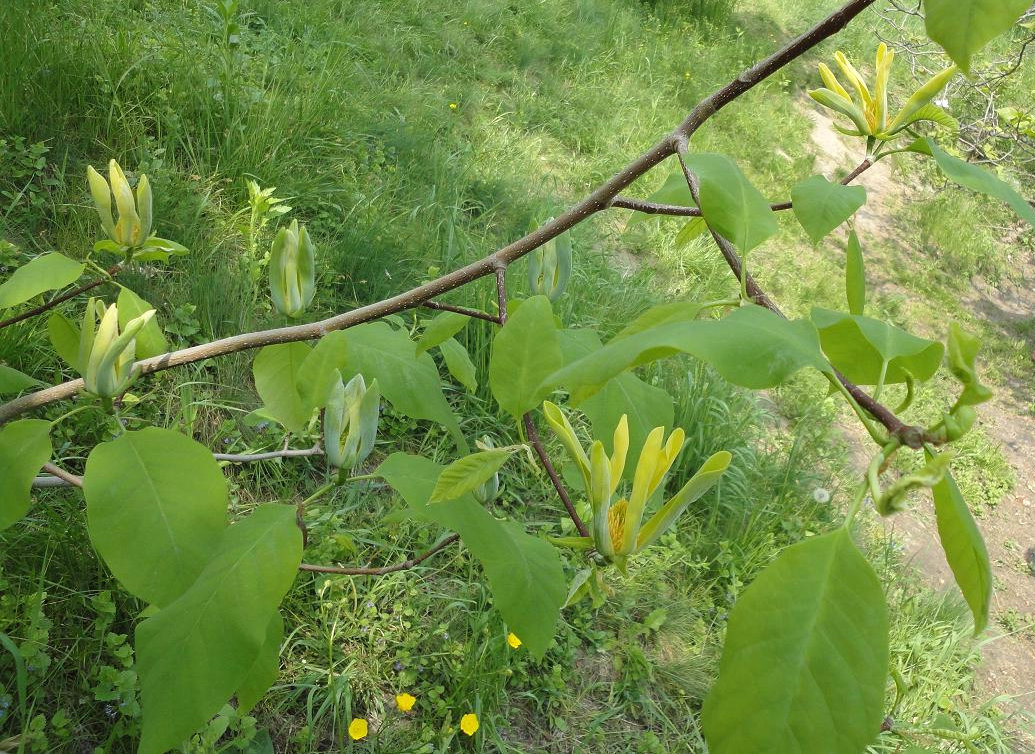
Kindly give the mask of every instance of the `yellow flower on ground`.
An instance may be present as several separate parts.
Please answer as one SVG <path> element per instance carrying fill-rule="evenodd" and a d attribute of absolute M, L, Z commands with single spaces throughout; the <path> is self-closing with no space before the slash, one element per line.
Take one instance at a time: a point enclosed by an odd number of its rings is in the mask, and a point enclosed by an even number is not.
<path fill-rule="evenodd" d="M 351 722 L 348 728 L 348 732 L 351 739 L 358 741 L 364 738 L 368 735 L 368 724 L 366 720 L 361 718 L 354 718 Z"/>
<path fill-rule="evenodd" d="M 408 693 L 403 693 L 395 696 L 397 706 L 400 711 L 409 712 L 413 707 L 417 699 L 412 695 Z"/>
<path fill-rule="evenodd" d="M 518 636 L 512 632 L 508 634 L 507 641 L 508 645 L 513 649 L 518 649 L 522 644 L 522 642 Z"/>
<path fill-rule="evenodd" d="M 479 728 L 479 723 L 477 715 L 473 713 L 467 713 L 461 719 L 460 724 L 460 728 L 467 736 L 473 736 Z"/>
<path fill-rule="evenodd" d="M 458 103 L 454 102 L 449 103 L 449 108 L 455 112 L 458 108 Z"/>

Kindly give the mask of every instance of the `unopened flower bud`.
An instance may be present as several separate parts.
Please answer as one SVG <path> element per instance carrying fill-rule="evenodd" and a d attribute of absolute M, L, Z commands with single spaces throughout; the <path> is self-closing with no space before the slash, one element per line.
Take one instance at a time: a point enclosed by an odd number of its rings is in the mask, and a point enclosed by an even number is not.
<path fill-rule="evenodd" d="M 546 295 L 552 303 L 559 299 L 563 294 L 570 279 L 572 268 L 572 244 L 568 233 L 563 233 L 547 244 L 529 254 L 529 286 L 533 295 Z"/>
<path fill-rule="evenodd" d="M 136 344 L 135 336 L 154 316 L 155 310 L 149 310 L 128 322 L 120 333 L 117 306 L 113 304 L 107 308 L 100 300 L 89 299 L 80 334 L 79 365 L 87 391 L 103 398 L 112 398 L 125 391 L 136 376 L 134 369 Z"/>
<path fill-rule="evenodd" d="M 339 372 L 332 388 L 324 414 L 324 447 L 327 460 L 331 467 L 347 471 L 354 468 L 364 461 L 373 449 L 376 438 L 379 418 L 380 390 L 376 379 L 368 387 L 362 375 L 358 374 L 345 385 Z"/>
<path fill-rule="evenodd" d="M 150 236 L 152 224 L 152 192 L 146 175 L 141 175 L 138 181 L 135 196 L 121 167 L 114 159 L 109 162 L 109 181 L 105 180 L 92 166 L 88 166 L 87 175 L 92 197 L 103 227 L 110 239 L 120 246 L 132 248 L 139 248 Z M 113 195 L 118 213 L 117 222 L 112 214 L 112 199 Z"/>
<path fill-rule="evenodd" d="M 315 249 L 304 226 L 300 227 L 294 220 L 289 228 L 281 228 L 273 242 L 268 272 L 271 296 L 275 309 L 282 314 L 294 318 L 301 316 L 312 301 L 315 293 Z"/>

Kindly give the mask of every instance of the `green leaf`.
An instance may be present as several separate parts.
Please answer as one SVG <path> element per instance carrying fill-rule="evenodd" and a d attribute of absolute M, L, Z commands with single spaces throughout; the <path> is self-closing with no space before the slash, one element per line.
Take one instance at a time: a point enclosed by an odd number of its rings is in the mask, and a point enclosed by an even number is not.
<path fill-rule="evenodd" d="M 940 149 L 932 140 L 928 139 L 927 144 L 938 166 L 949 179 L 966 188 L 1000 199 L 1013 208 L 1016 213 L 1030 224 L 1035 227 L 1035 211 L 1029 203 L 1008 184 L 988 171 L 952 156 Z"/>
<path fill-rule="evenodd" d="M 1031 5 L 1030 0 L 925 0 L 926 31 L 930 39 L 941 45 L 964 72 L 969 72 L 972 55 L 997 36 L 1009 30 L 1017 20 Z"/>
<path fill-rule="evenodd" d="M 492 449 L 475 453 L 450 463 L 440 474 L 428 503 L 438 503 L 454 500 L 472 492 L 492 477 L 505 463 L 513 453 L 514 449 Z"/>
<path fill-rule="evenodd" d="M 866 290 L 865 271 L 861 245 L 854 229 L 850 233 L 848 241 L 846 263 L 846 295 L 850 313 L 854 315 L 863 315 L 865 308 Z"/>
<path fill-rule="evenodd" d="M 539 405 L 548 392 L 543 386 L 544 379 L 563 364 L 552 308 L 546 296 L 534 296 L 524 301 L 520 307 L 499 331 L 493 341 L 489 369 L 489 385 L 501 408 L 517 418 Z"/>
<path fill-rule="evenodd" d="M 957 402 L 963 406 L 972 406 L 990 400 L 994 392 L 980 381 L 976 367 L 976 359 L 981 344 L 979 338 L 963 330 L 958 323 L 952 322 L 950 326 L 947 342 L 948 362 L 951 371 L 964 387 Z"/>
<path fill-rule="evenodd" d="M 702 307 L 699 303 L 691 301 L 676 301 L 660 304 L 652 307 L 643 312 L 616 334 L 612 340 L 616 341 L 639 333 L 659 325 L 676 322 L 688 322 L 696 320 L 701 311 Z"/>
<path fill-rule="evenodd" d="M 592 438 L 603 442 L 608 453 L 613 453 L 613 433 L 623 414 L 627 416 L 629 431 L 629 453 L 623 475 L 631 481 L 635 473 L 639 455 L 649 432 L 659 426 L 672 427 L 674 420 L 674 401 L 665 390 L 648 384 L 631 372 L 624 372 L 606 383 L 599 391 L 581 403 L 580 409 L 590 421 Z M 601 348 L 601 342 L 596 332 L 588 329 L 560 330 L 559 336 L 566 363 L 570 363 Z"/>
<path fill-rule="evenodd" d="M 416 351 L 418 355 L 440 344 L 463 330 L 470 320 L 467 316 L 457 313 L 445 311 L 439 314 L 427 323 L 421 336 L 417 342 Z"/>
<path fill-rule="evenodd" d="M 77 262 L 56 251 L 39 256 L 16 270 L 0 287 L 0 310 L 21 304 L 45 292 L 62 288 L 76 281 L 82 274 L 85 269 L 85 264 Z"/>
<path fill-rule="evenodd" d="M 227 529 L 204 570 L 190 588 L 173 603 L 138 625 L 136 632 L 137 667 L 141 685 L 142 729 L 139 754 L 158 754 L 177 747 L 221 709 L 232 694 L 246 682 L 268 639 L 270 622 L 293 581 L 301 559 L 302 543 L 294 506 L 267 504 L 255 509 L 249 517 Z"/>
<path fill-rule="evenodd" d="M 992 591 L 992 577 L 988 552 L 981 534 L 951 473 L 946 472 L 943 478 L 932 488 L 939 536 L 947 560 L 959 588 L 972 611 L 976 636 L 987 627 Z"/>
<path fill-rule="evenodd" d="M 740 596 L 730 617 L 717 681 L 705 701 L 702 721 L 711 754 L 744 754 L 748 752 L 813 752 L 825 754 L 860 754 L 880 731 L 889 660 L 887 607 L 880 581 L 843 528 L 829 534 L 817 536 L 787 548 Z"/>
<path fill-rule="evenodd" d="M 298 434 L 303 434 L 312 414 L 312 407 L 304 402 L 296 385 L 303 370 L 303 365 L 313 349 L 305 343 L 296 342 L 266 346 L 261 349 L 253 364 L 253 372 L 256 389 L 268 412 L 289 431 Z"/>
<path fill-rule="evenodd" d="M 700 182 L 700 197 L 702 213 L 711 228 L 731 242 L 744 255 L 778 232 L 777 220 L 767 201 L 730 158 L 719 154 L 691 154 L 686 161 L 688 166 L 697 176 Z"/>
<path fill-rule="evenodd" d="M 228 485 L 210 450 L 182 434 L 171 430 L 153 427 L 125 433 L 115 440 L 97 445 L 87 460 L 83 489 L 86 500 L 89 535 L 94 546 L 120 583 L 136 597 L 162 607 L 172 602 L 192 584 L 212 556 L 227 524 Z"/>
<path fill-rule="evenodd" d="M 312 401 L 325 400 L 330 385 L 334 378 L 333 369 L 339 369 L 345 382 L 361 372 L 368 384 L 377 378 L 383 395 L 397 411 L 416 419 L 426 419 L 440 423 L 450 432 L 459 447 L 467 449 L 456 418 L 445 399 L 438 370 L 432 357 L 427 353 L 415 354 L 415 346 L 405 331 L 394 329 L 384 322 L 372 322 L 329 334 L 320 340 L 302 365 L 298 385 L 299 393 Z"/>
<path fill-rule="evenodd" d="M 4 365 L 0 365 L 0 395 L 12 394 L 20 392 L 28 388 L 38 386 L 44 384 L 39 381 L 13 368 Z"/>
<path fill-rule="evenodd" d="M 861 186 L 845 186 L 839 183 L 832 183 L 822 176 L 815 175 L 797 184 L 792 190 L 792 206 L 794 214 L 813 242 L 817 243 L 851 217 L 866 201 L 866 189 Z"/>
<path fill-rule="evenodd" d="M 144 359 L 166 353 L 168 349 L 168 344 L 155 317 L 152 317 L 142 329 L 135 335 L 136 347 L 136 359 Z M 120 292 L 117 301 L 120 331 L 125 328 L 129 321 L 154 308 L 130 289 L 123 287 Z"/>
<path fill-rule="evenodd" d="M 706 233 L 708 228 L 706 220 L 702 217 L 694 217 L 681 228 L 675 237 L 674 242 L 677 247 L 681 248 L 687 246 L 690 242 Z"/>
<path fill-rule="evenodd" d="M 284 636 L 284 621 L 280 612 L 276 611 L 269 623 L 265 641 L 247 675 L 236 692 L 238 715 L 245 715 L 257 704 L 277 678 L 280 669 L 279 665 L 280 649 Z"/>
<path fill-rule="evenodd" d="M 34 419 L 16 421 L 0 427 L 0 532 L 23 517 L 30 507 L 32 482 L 43 465 L 49 461 L 52 451 L 49 434 L 51 425 L 49 421 Z"/>
<path fill-rule="evenodd" d="M 396 452 L 382 464 L 377 473 L 399 492 L 419 518 L 435 522 L 460 534 L 465 545 L 481 563 L 494 598 L 495 605 L 510 628 L 534 657 L 541 659 L 553 637 L 561 606 L 565 601 L 567 586 L 560 558 L 555 548 L 543 540 L 528 534 L 517 524 L 496 519 L 469 495 L 444 503 L 429 505 L 428 501 L 442 471 L 441 466 L 426 458 Z"/>
<path fill-rule="evenodd" d="M 80 330 L 72 321 L 58 311 L 53 311 L 49 316 L 47 325 L 49 338 L 59 356 L 70 366 L 74 369 L 81 372 L 86 370 L 80 370 L 78 362 L 79 358 Z"/>
<path fill-rule="evenodd" d="M 454 338 L 449 338 L 439 344 L 440 351 L 450 374 L 471 393 L 476 392 L 478 384 L 477 380 L 476 369 L 465 347 Z"/>
<path fill-rule="evenodd" d="M 548 377 L 547 386 L 564 386 L 571 390 L 581 389 L 582 394 L 596 390 L 625 369 L 682 352 L 690 354 L 714 366 L 724 378 L 737 385 L 754 389 L 764 389 L 780 384 L 800 369 L 810 367 L 829 374 L 831 368 L 822 353 L 815 327 L 809 320 L 787 320 L 757 305 L 746 305 L 719 320 L 665 323 L 645 330 L 633 337 L 615 338 L 599 350 L 564 367 Z"/>
<path fill-rule="evenodd" d="M 909 379 L 928 380 L 938 371 L 945 350 L 941 343 L 917 337 L 890 324 L 868 317 L 819 308 L 812 311 L 812 319 L 818 329 L 823 350 L 830 362 L 856 384 L 867 385 L 903 383 Z"/>

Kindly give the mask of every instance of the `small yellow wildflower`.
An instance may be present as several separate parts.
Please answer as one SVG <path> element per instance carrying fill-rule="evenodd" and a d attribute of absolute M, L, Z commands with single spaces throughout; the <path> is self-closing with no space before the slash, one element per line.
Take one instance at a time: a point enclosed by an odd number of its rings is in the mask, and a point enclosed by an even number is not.
<path fill-rule="evenodd" d="M 461 719 L 460 724 L 460 728 L 467 736 L 473 736 L 479 728 L 479 722 L 476 714 L 472 713 L 467 713 Z"/>
<path fill-rule="evenodd" d="M 454 102 L 450 102 L 452 103 L 449 103 L 449 108 L 453 111 L 457 111 L 458 109 L 458 103 Z"/>
<path fill-rule="evenodd" d="M 398 709 L 403 712 L 409 712 L 413 707 L 417 699 L 412 695 L 408 693 L 403 693 L 395 696 Z"/>
<path fill-rule="evenodd" d="M 351 722 L 348 728 L 348 732 L 351 739 L 358 741 L 364 738 L 368 735 L 368 724 L 366 720 L 361 718 L 354 718 Z"/>
<path fill-rule="evenodd" d="M 691 74 L 689 71 L 685 71 L 687 72 L 684 72 L 684 79 L 689 79 L 691 78 Z"/>
<path fill-rule="evenodd" d="M 508 634 L 507 641 L 508 645 L 513 649 L 518 649 L 522 644 L 522 642 L 518 636 L 512 632 Z"/>

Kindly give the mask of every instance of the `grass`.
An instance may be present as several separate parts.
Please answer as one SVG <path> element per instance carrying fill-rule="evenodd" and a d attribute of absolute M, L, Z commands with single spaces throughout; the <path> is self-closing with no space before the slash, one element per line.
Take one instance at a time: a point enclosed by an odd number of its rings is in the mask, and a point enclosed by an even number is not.
<path fill-rule="evenodd" d="M 278 190 L 320 245 L 320 276 L 313 318 L 397 292 L 435 268 L 453 268 L 505 243 L 583 194 L 676 124 L 696 100 L 822 12 L 817 1 L 742 3 L 732 16 L 728 0 L 643 3 L 627 0 L 517 2 L 245 2 L 238 46 L 227 45 L 223 23 L 197 3 L 29 1 L 0 7 L 0 36 L 8 45 L 0 81 L 0 236 L 18 245 L 0 258 L 7 266 L 52 248 L 77 256 L 96 239 L 95 219 L 80 177 L 111 157 L 153 180 L 159 231 L 193 250 L 166 270 L 143 268 L 123 281 L 158 307 L 171 342 L 180 346 L 267 325 L 274 317 L 248 278 L 248 177 Z M 300 575 L 287 603 L 281 678 L 250 717 L 228 708 L 187 749 L 193 752 L 229 751 L 267 729 L 278 752 L 348 750 L 346 728 L 353 715 L 372 721 L 366 751 L 643 752 L 702 751 L 697 712 L 714 675 L 726 617 L 738 594 L 783 546 L 824 528 L 835 514 L 812 493 L 828 487 L 839 500 L 844 456 L 831 432 L 832 406 L 812 384 L 778 397 L 794 428 L 788 433 L 771 411 L 696 363 L 675 362 L 648 375 L 677 397 L 677 422 L 689 435 L 675 482 L 719 447 L 733 451 L 735 472 L 669 536 L 611 584 L 611 598 L 597 609 L 566 610 L 554 647 L 540 664 L 507 647 L 503 627 L 466 551 L 454 548 L 413 572 L 369 580 Z M 141 606 L 121 592 L 91 550 L 76 495 L 43 492 L 26 521 L 0 535 L 0 632 L 13 638 L 27 662 L 28 698 L 18 699 L 9 655 L 0 652 L 0 739 L 21 734 L 28 751 L 129 751 L 138 728 L 137 681 L 128 641 Z M 626 233 L 624 217 L 608 214 L 574 230 L 577 273 L 558 312 L 565 322 L 610 332 L 664 296 L 723 298 L 734 288 L 726 271 L 703 241 L 677 246 L 671 222 L 650 222 Z M 973 657 L 959 611 L 900 581 L 887 543 L 875 542 L 874 558 L 885 559 L 895 615 L 894 660 L 913 680 L 901 717 L 922 726 L 937 713 L 978 716 L 990 742 L 1000 735 L 994 710 L 975 711 L 966 703 Z M 797 63 L 717 116 L 697 137 L 702 150 L 730 152 L 767 194 L 782 197 L 814 168 L 808 121 L 796 101 L 814 63 Z M 251 357 L 242 355 L 160 374 L 140 386 L 139 420 L 175 425 L 212 446 L 237 451 L 272 447 L 280 438 L 243 420 L 256 403 L 247 378 Z M 388 492 L 369 483 L 347 488 L 310 509 L 310 561 L 392 563 L 433 544 L 437 534 L 391 513 L 401 506 Z M 275 462 L 228 470 L 235 512 L 265 500 L 299 501 L 319 484 L 314 466 Z M 528 468 L 505 476 L 500 511 L 541 532 L 554 527 L 559 516 L 545 479 Z M 3 331 L 0 361 L 57 380 L 39 321 Z M 401 446 L 445 461 L 450 450 L 445 433 L 389 412 L 378 454 Z M 940 267 L 951 215 L 981 210 L 967 198 L 939 196 L 918 212 L 924 246 Z M 835 295 L 836 264 L 775 280 L 794 310 Z M 484 386 L 461 404 L 465 434 L 514 441 L 516 430 L 498 415 Z M 72 468 L 112 429 L 83 420 L 63 423 L 59 454 Z M 975 274 L 1006 274 L 1002 264 L 981 254 L 990 232 L 978 228 L 948 261 Z M 491 329 L 475 322 L 461 335 L 484 376 Z M 483 727 L 473 741 L 458 740 L 457 721 L 467 711 L 477 711 Z M 491 309 L 487 284 L 455 295 L 455 302 Z M 416 715 L 394 713 L 393 694 L 405 690 L 419 696 Z M 802 239 L 793 237 L 772 259 L 790 265 Z M 848 44 L 872 45 L 866 31 L 853 31 Z M 665 180 L 661 169 L 645 180 L 644 193 Z M 901 317 L 907 306 L 888 302 L 883 311 Z M 519 264 L 510 286 L 520 293 L 524 268 Z"/>

